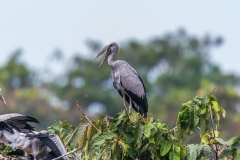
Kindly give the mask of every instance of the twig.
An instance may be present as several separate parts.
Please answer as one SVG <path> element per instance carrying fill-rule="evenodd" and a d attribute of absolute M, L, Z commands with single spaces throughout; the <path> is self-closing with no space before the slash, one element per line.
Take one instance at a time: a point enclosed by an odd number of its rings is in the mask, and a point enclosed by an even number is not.
<path fill-rule="evenodd" d="M 76 105 L 79 110 L 87 121 L 100 133 L 102 133 L 91 121 L 82 110 L 80 106 L 78 105 L 78 101 L 76 101 Z"/>
<path fill-rule="evenodd" d="M 79 153 L 76 157 L 78 158 L 79 157 L 83 154 L 81 153 Z"/>
<path fill-rule="evenodd" d="M 168 132 L 172 132 L 173 131 L 174 132 L 176 128 L 177 130 L 177 126 L 175 127 L 168 131 Z"/>
<path fill-rule="evenodd" d="M 65 147 L 69 144 L 71 140 L 77 131 L 78 129 L 78 127 L 76 127 L 76 128 L 73 133 L 72 133 L 70 137 L 65 145 Z"/>
<path fill-rule="evenodd" d="M 76 148 L 69 152 L 63 155 L 53 159 L 51 160 L 57 160 L 66 156 L 74 152 L 79 149 L 81 148 L 79 147 L 77 148 Z"/>
<path fill-rule="evenodd" d="M 213 119 L 211 105 L 209 109 L 211 121 L 212 133 L 212 135 L 215 139 L 214 126 Z"/>
<path fill-rule="evenodd" d="M 209 93 L 208 98 L 211 94 L 212 95 L 216 88 L 214 88 L 210 94 Z"/>
<path fill-rule="evenodd" d="M 212 135 L 215 139 L 216 137 L 214 131 L 214 125 L 213 120 L 212 111 L 211 104 L 209 109 L 210 113 L 211 123 L 212 131 Z M 216 157 L 218 160 L 218 149 L 216 144 L 213 146 L 215 146 L 216 152 Z"/>

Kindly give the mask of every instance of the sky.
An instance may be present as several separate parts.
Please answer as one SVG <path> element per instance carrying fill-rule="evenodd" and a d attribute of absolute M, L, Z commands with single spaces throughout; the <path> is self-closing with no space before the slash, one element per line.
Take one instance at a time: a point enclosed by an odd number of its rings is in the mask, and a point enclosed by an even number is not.
<path fill-rule="evenodd" d="M 48 61 L 54 51 L 60 49 L 68 59 L 75 53 L 89 54 L 86 44 L 87 39 L 99 41 L 104 45 L 111 41 L 115 41 L 121 44 L 130 39 L 135 39 L 141 41 L 146 41 L 157 36 L 161 36 L 170 32 L 176 32 L 179 28 L 183 28 L 190 34 L 202 37 L 207 34 L 214 36 L 212 37 L 222 36 L 224 39 L 224 45 L 211 51 L 212 59 L 216 64 L 220 65 L 225 72 L 233 72 L 240 75 L 240 69 L 239 64 L 240 56 L 239 51 L 240 21 L 239 17 L 240 13 L 240 1 L 236 0 L 229 1 L 225 0 L 214 0 L 210 1 L 206 0 L 196 1 L 189 0 L 175 1 L 158 0 L 146 1 L 138 1 L 134 0 L 130 1 L 125 0 L 117 1 L 104 0 L 98 1 L 57 0 L 43 0 L 39 1 L 33 0 L 4 0 L 0 0 L 0 65 L 4 64 L 11 54 L 13 52 L 20 48 L 23 50 L 22 60 L 32 68 L 39 69 L 45 68 Z M 59 66 L 50 66 L 58 72 L 65 69 Z"/>

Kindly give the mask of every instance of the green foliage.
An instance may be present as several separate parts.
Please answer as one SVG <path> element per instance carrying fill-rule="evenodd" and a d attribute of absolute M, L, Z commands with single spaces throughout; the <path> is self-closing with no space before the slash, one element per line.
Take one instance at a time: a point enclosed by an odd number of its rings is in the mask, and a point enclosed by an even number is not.
<path fill-rule="evenodd" d="M 90 159 L 99 160 L 103 159 L 108 160 L 127 160 L 131 159 L 148 160 L 209 160 L 207 159 L 215 160 L 222 159 L 220 160 L 236 159 L 240 159 L 240 137 L 234 137 L 226 141 L 220 137 L 219 131 L 217 130 L 221 117 L 225 117 L 226 112 L 223 108 L 219 106 L 216 96 L 212 95 L 205 97 L 196 97 L 186 103 L 183 103 L 180 111 L 178 115 L 178 119 L 175 127 L 169 130 L 167 125 L 163 123 L 158 119 L 155 119 L 151 116 L 144 118 L 137 113 L 131 113 L 128 117 L 124 110 L 120 112 L 113 117 L 105 116 L 99 116 L 98 120 L 94 122 L 90 121 L 86 116 L 82 117 L 81 121 L 77 127 L 70 124 L 66 121 L 59 121 L 54 123 L 48 128 L 48 132 L 58 134 L 66 148 L 68 152 L 72 152 L 69 156 L 70 159 L 78 157 L 86 160 Z M 200 131 L 201 142 L 198 144 L 186 144 L 186 138 L 196 134 L 197 127 Z M 5 156 L 12 149 L 8 145 L 1 154 Z"/>
<path fill-rule="evenodd" d="M 4 150 L 2 152 L 2 156 L 6 156 L 9 152 L 13 151 L 13 150 L 10 146 L 6 146 Z"/>
<path fill-rule="evenodd" d="M 197 96 L 192 100 L 182 104 L 182 106 L 181 110 L 178 115 L 177 128 L 178 126 L 179 134 L 179 138 L 184 141 L 184 138 L 188 135 L 192 135 L 196 133 L 197 126 L 200 130 L 200 137 L 201 137 L 207 132 L 210 120 L 211 120 L 211 113 L 213 116 L 215 124 L 217 128 L 219 126 L 219 122 L 221 117 L 225 117 L 226 113 L 226 111 L 220 106 L 218 104 L 217 100 L 215 96 L 211 94 L 210 96 L 204 97 L 199 97 Z M 214 134 L 216 135 L 219 133 L 217 132 Z M 203 141 L 205 140 L 204 138 Z"/>
<path fill-rule="evenodd" d="M 150 160 L 152 159 L 163 160 L 167 159 L 172 160 L 205 160 L 209 159 L 213 160 L 222 159 L 238 159 L 240 151 L 240 137 L 234 137 L 227 141 L 226 141 L 219 137 L 219 132 L 217 129 L 221 117 L 225 117 L 226 111 L 219 105 L 215 96 L 211 94 L 210 96 L 204 97 L 196 97 L 192 100 L 182 104 L 182 107 L 178 115 L 177 127 L 169 130 L 167 125 L 163 123 L 159 120 L 152 117 L 144 118 L 140 115 L 136 113 L 131 113 L 128 118 L 124 110 L 120 112 L 113 117 L 105 116 L 100 116 L 98 120 L 90 123 L 84 117 L 78 127 L 72 126 L 66 122 L 59 122 L 55 123 L 50 127 L 48 129 L 60 135 L 65 145 L 66 137 L 70 138 L 70 133 L 68 133 L 64 130 L 70 130 L 72 137 L 67 147 L 69 152 L 70 151 L 76 148 L 80 149 L 71 156 L 81 155 L 81 159 L 110 159 L 108 160 L 121 159 L 125 160 L 132 159 Z M 197 127 L 200 131 L 201 140 L 200 144 L 186 144 L 186 138 L 196 133 Z M 208 123 L 212 121 L 212 125 Z"/>

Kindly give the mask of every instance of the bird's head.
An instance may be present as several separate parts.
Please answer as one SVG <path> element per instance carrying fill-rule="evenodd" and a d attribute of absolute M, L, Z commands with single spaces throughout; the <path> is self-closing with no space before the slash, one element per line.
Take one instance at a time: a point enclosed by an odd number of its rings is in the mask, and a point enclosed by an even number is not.
<path fill-rule="evenodd" d="M 5 104 L 3 105 L 7 106 L 7 104 L 1 91 L 1 87 L 0 89 L 0 100 Z"/>
<path fill-rule="evenodd" d="M 107 51 L 105 56 L 103 60 L 99 66 L 98 68 L 102 67 L 101 66 L 107 58 L 109 55 L 113 55 L 112 56 L 116 54 L 118 50 L 118 44 L 115 42 L 111 42 L 103 48 L 97 55 L 94 59 L 94 60 L 106 51 Z"/>

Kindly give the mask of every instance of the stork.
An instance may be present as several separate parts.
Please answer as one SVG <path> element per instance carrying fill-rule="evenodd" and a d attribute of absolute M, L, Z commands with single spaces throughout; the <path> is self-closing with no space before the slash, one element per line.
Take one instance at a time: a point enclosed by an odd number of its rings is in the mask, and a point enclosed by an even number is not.
<path fill-rule="evenodd" d="M 36 140 L 34 141 L 38 143 L 40 142 L 45 145 L 44 148 L 41 148 L 41 146 L 37 147 L 40 149 L 42 149 L 42 150 L 38 156 L 38 158 L 43 159 L 53 159 L 61 156 L 66 154 L 67 153 L 65 148 L 61 140 L 57 134 L 50 134 L 46 131 L 42 131 L 38 133 L 30 133 L 25 136 L 28 137 L 29 140 Z M 65 157 L 61 157 L 63 158 L 59 158 L 59 160 L 63 160 L 68 159 Z"/>
<path fill-rule="evenodd" d="M 124 107 L 127 113 L 126 101 L 128 102 L 129 106 L 129 110 L 128 112 L 130 113 L 132 108 L 137 112 L 144 116 L 146 119 L 148 110 L 148 104 L 147 100 L 145 87 L 143 82 L 141 78 L 137 72 L 125 61 L 121 60 L 114 60 L 114 56 L 118 51 L 118 44 L 115 42 L 111 42 L 102 49 L 97 55 L 94 60 L 106 51 L 106 55 L 101 63 L 98 68 L 100 68 L 106 59 L 108 58 L 108 65 L 110 66 L 111 70 L 111 75 L 113 83 L 113 85 L 115 88 L 119 93 L 123 99 Z"/>
<path fill-rule="evenodd" d="M 7 104 L 1 91 L 1 87 L 0 89 L 0 99 L 3 103 L 6 107 L 7 105 Z"/>
<path fill-rule="evenodd" d="M 62 143 L 61 139 L 55 134 L 49 134 L 47 131 L 43 130 L 44 131 L 30 133 L 23 135 L 19 135 L 18 140 L 17 139 L 15 144 L 14 142 L 14 146 L 10 145 L 18 149 L 7 154 L 9 155 L 26 156 L 25 152 L 26 152 L 30 155 L 33 156 L 34 160 L 39 159 L 47 160 L 52 159 L 59 157 L 61 157 L 59 160 L 67 160 L 66 156 L 62 157 L 64 155 L 67 153 L 63 144 Z"/>
<path fill-rule="evenodd" d="M 57 135 L 53 134 L 49 134 L 45 131 L 38 132 L 34 131 L 33 127 L 32 126 L 28 124 L 28 122 L 32 122 L 39 123 L 38 120 L 32 117 L 19 114 L 15 113 L 10 113 L 12 114 L 8 114 L 0 115 L 0 142 L 5 144 L 5 146 L 9 144 L 12 148 L 17 149 L 19 149 L 15 151 L 10 153 L 10 155 L 16 155 L 25 156 L 32 155 L 34 159 L 35 160 L 40 159 L 44 159 L 44 157 L 58 157 L 66 153 L 66 151 L 60 139 Z M 59 160 L 63 160 L 66 158 L 63 158 Z"/>
<path fill-rule="evenodd" d="M 26 132 L 27 133 L 29 133 L 34 131 L 34 128 L 30 125 L 27 123 L 30 122 L 39 123 L 38 120 L 32 117 L 16 113 L 12 113 L 10 114 L 6 114 L 0 115 L 0 142 L 6 144 L 4 145 L 8 145 L 9 144 L 12 148 L 16 148 L 20 143 L 23 147 L 25 145 L 29 145 L 29 141 L 25 141 Z"/>

